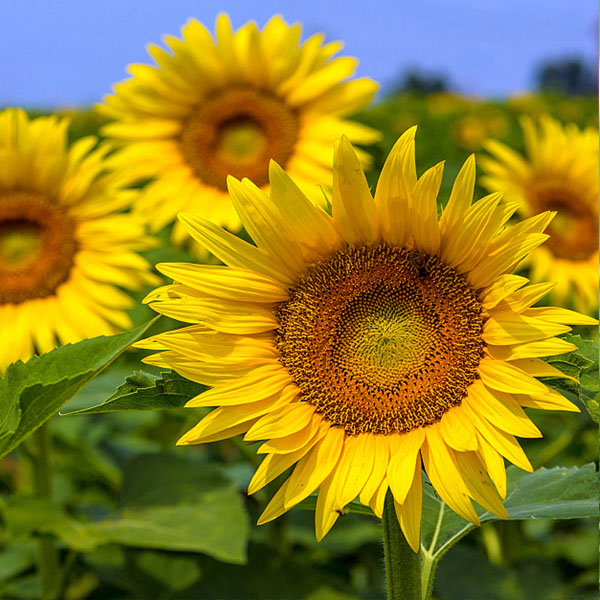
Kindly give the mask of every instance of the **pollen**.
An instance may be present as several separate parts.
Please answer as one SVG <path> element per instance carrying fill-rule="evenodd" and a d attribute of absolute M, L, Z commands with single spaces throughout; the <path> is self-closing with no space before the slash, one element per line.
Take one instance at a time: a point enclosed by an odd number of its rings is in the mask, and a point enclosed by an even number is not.
<path fill-rule="evenodd" d="M 271 158 L 284 166 L 293 153 L 299 130 L 298 117 L 292 109 L 270 94 L 250 89 L 235 88 L 220 93 L 205 101 L 190 113 L 184 122 L 180 139 L 180 148 L 185 160 L 199 178 L 207 184 L 226 190 L 226 181 L 228 174 L 238 178 L 247 177 L 260 187 L 268 182 L 268 166 Z"/>
<path fill-rule="evenodd" d="M 277 315 L 280 325 L 276 333 L 282 363 L 290 372 L 301 391 L 301 400 L 314 405 L 316 410 L 333 425 L 341 427 L 350 435 L 362 433 L 387 434 L 407 432 L 437 422 L 448 410 L 461 404 L 469 386 L 477 377 L 477 367 L 483 355 L 482 331 L 484 315 L 477 293 L 459 273 L 436 258 L 419 251 L 383 245 L 351 247 L 339 251 L 329 259 L 312 267 L 290 292 L 290 299 L 278 306 Z"/>
<path fill-rule="evenodd" d="M 0 194 L 0 304 L 12 303 L 17 304 L 30 299 L 47 297 L 53 295 L 60 284 L 68 279 L 77 249 L 74 225 L 61 208 L 40 193 L 27 191 L 13 191 Z"/>

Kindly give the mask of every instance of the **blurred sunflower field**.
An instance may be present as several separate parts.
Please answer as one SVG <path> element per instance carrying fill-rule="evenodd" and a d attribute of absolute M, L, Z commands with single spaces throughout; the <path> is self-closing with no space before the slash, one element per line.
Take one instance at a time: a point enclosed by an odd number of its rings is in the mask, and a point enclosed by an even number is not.
<path fill-rule="evenodd" d="M 160 318 L 143 299 L 158 286 L 152 300 L 159 304 L 171 279 L 151 268 L 160 263 L 218 263 L 218 259 L 194 244 L 181 243 L 185 236 L 173 225 L 177 212 L 214 212 L 216 221 L 246 241 L 257 240 L 254 233 L 238 227 L 228 204 L 221 210 L 220 178 L 205 209 L 182 201 L 166 214 L 162 207 L 174 189 L 169 173 L 139 170 L 133 177 L 117 165 L 137 155 L 119 154 L 110 136 L 133 137 L 124 126 L 118 131 L 108 109 L 64 108 L 53 113 L 68 122 L 68 147 L 79 149 L 66 160 L 75 174 L 53 183 L 65 200 L 81 231 L 97 232 L 96 245 L 80 246 L 82 277 L 70 296 L 28 314 L 33 358 L 6 333 L 19 328 L 17 311 L 2 313 L 7 360 L 0 388 L 0 597 L 7 600 L 232 599 L 367 600 L 387 596 L 381 521 L 362 498 L 337 509 L 337 523 L 319 543 L 315 539 L 315 494 L 275 519 L 257 527 L 256 522 L 286 477 L 282 474 L 252 495 L 247 489 L 262 460 L 259 441 L 244 441 L 242 435 L 218 436 L 211 443 L 175 446 L 211 409 L 182 406 L 209 388 L 186 378 L 184 366 L 172 370 L 151 356 L 152 343 L 139 342 L 184 326 L 166 310 Z M 507 520 L 478 508 L 482 527 L 475 527 L 442 502 L 443 493 L 424 479 L 420 542 L 427 563 L 436 573 L 430 597 L 440 600 L 588 600 L 597 597 L 598 567 L 598 334 L 592 318 L 576 320 L 571 333 L 561 323 L 545 337 L 556 335 L 566 350 L 544 359 L 548 369 L 531 372 L 576 405 L 581 412 L 527 410 L 544 438 L 520 440 L 535 472 L 529 474 L 513 465 L 507 469 Z M 580 216 L 574 207 L 575 230 L 582 239 L 590 222 L 597 248 L 597 154 L 592 181 L 576 166 L 552 176 L 552 165 L 560 163 L 571 138 L 598 129 L 597 98 L 534 93 L 495 100 L 444 92 L 420 95 L 401 92 L 379 96 L 356 114 L 348 100 L 352 137 L 371 189 L 375 190 L 386 160 L 399 137 L 416 124 L 416 175 L 445 160 L 437 203 L 439 213 L 450 203 L 454 181 L 473 152 L 477 163 L 475 200 L 492 192 L 493 156 L 519 170 L 531 158 L 533 131 L 550 131 L 561 142 L 541 176 L 573 190 L 570 178 L 585 178 L 592 205 Z M 558 267 L 577 274 L 572 284 L 531 311 L 554 305 L 597 316 L 597 282 L 577 262 L 577 250 L 552 247 L 556 262 L 536 280 L 536 261 L 522 263 L 514 272 L 535 282 L 550 280 Z M 27 240 L 26 217 L 4 217 L 0 186 L 0 274 L 22 249 L 2 228 L 3 218 Z M 303 153 L 318 152 L 310 134 L 318 129 L 321 143 L 344 132 L 343 122 L 315 118 L 316 127 L 303 130 Z M 75 313 L 82 329 L 40 334 L 52 316 Z M 33 156 L 41 146 L 44 113 L 30 111 L 31 137 L 25 150 Z M 331 184 L 320 180 L 316 203 L 331 212 Z M 157 147 L 149 146 L 145 166 L 166 159 Z M 541 210 L 562 210 L 562 200 L 553 196 Z M 302 190 L 308 176 L 299 157 L 296 168 Z M 107 176 L 94 159 L 118 166 Z M 34 162 L 24 177 L 35 178 L 43 166 Z M 144 227 L 159 211 L 161 227 Z M 55 138 L 55 158 L 68 152 Z M 155 119 L 141 135 L 161 126 Z M 0 281 L 0 305 L 8 303 Z M 106 328 L 93 329 L 98 314 Z M 142 210 L 129 210 L 141 196 Z M 519 202 L 516 183 L 510 202 Z M 545 151 L 539 137 L 536 156 Z M 511 222 L 523 217 L 516 207 Z M 15 205 L 23 199 L 12 191 Z"/>

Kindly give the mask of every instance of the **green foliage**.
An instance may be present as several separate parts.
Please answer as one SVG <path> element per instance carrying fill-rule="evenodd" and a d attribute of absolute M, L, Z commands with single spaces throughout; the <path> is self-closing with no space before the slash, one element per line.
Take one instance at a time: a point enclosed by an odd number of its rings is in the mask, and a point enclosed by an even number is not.
<path fill-rule="evenodd" d="M 580 335 L 564 335 L 565 340 L 576 345 L 579 349 L 568 353 L 548 358 L 547 362 L 564 373 L 576 379 L 578 383 L 568 379 L 549 378 L 545 381 L 553 387 L 565 392 L 567 396 L 574 395 L 579 398 L 593 420 L 598 423 L 598 412 L 600 392 L 598 353 L 599 349 L 597 344 L 590 340 L 583 340 Z"/>
<path fill-rule="evenodd" d="M 204 391 L 206 387 L 188 380 L 173 372 L 163 372 L 160 377 L 141 371 L 137 371 L 125 378 L 125 383 L 119 386 L 113 395 L 98 405 L 83 409 L 63 413 L 64 415 L 91 414 L 114 412 L 181 408 L 189 400 Z"/>
<path fill-rule="evenodd" d="M 100 337 L 61 347 L 40 356 L 34 356 L 26 363 L 18 362 L 8 367 L 5 377 L 0 380 L 0 416 L 2 420 L 0 427 L 0 457 L 6 455 L 55 413 L 58 409 L 84 386 L 105 369 L 148 330 L 152 321 L 130 331 L 110 337 Z"/>
<path fill-rule="evenodd" d="M 246 559 L 246 548 L 249 528 L 247 516 L 235 485 L 225 478 L 217 467 L 166 454 L 136 456 L 125 468 L 119 509 L 98 520 L 86 520 L 74 517 L 66 509 L 39 497 L 27 495 L 16 495 L 4 502 L 1 509 L 9 538 L 20 539 L 32 534 L 50 534 L 58 538 L 68 547 L 79 552 L 87 552 L 105 544 L 116 543 L 126 546 L 176 551 L 203 552 L 223 561 L 242 564 Z"/>
<path fill-rule="evenodd" d="M 508 493 L 504 502 L 511 520 L 538 519 L 563 519 L 596 517 L 600 514 L 597 500 L 598 488 L 598 474 L 593 463 L 582 467 L 541 469 L 532 473 L 527 473 L 513 466 L 507 469 Z M 424 491 L 422 534 L 422 544 L 432 556 L 440 557 L 461 538 L 476 527 L 458 516 L 443 503 L 430 486 L 426 485 Z M 482 523 L 488 521 L 499 520 L 497 516 L 479 509 L 478 514 Z"/>

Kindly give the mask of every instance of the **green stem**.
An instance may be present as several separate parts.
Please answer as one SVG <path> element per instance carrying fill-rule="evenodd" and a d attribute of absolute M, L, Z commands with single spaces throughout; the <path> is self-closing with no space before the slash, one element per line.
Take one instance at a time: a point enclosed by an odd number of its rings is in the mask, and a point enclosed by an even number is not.
<path fill-rule="evenodd" d="M 50 431 L 45 423 L 35 431 L 32 437 L 34 453 L 32 453 L 33 486 L 35 494 L 51 500 L 51 475 L 49 457 L 51 445 Z M 59 560 L 58 551 L 52 537 L 47 535 L 41 535 L 39 541 L 39 571 L 42 584 L 42 600 L 53 600 L 56 596 L 59 577 Z"/>
<path fill-rule="evenodd" d="M 422 600 L 428 600 L 431 598 L 433 591 L 433 587 L 434 575 L 438 560 L 435 556 L 435 550 L 440 531 L 445 509 L 445 504 L 441 502 L 436 526 L 429 549 L 425 550 L 423 547 L 422 552 L 423 562 L 421 579 L 422 585 Z"/>
<path fill-rule="evenodd" d="M 408 544 L 399 525 L 394 506 L 393 495 L 388 491 L 385 502 L 382 521 L 388 600 L 421 600 L 421 558 L 419 553 L 415 553 Z"/>

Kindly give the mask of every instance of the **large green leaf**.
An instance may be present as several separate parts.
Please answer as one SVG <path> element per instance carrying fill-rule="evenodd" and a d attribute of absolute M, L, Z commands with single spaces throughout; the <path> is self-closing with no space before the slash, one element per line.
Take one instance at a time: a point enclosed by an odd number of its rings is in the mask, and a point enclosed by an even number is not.
<path fill-rule="evenodd" d="M 566 374 L 577 379 L 579 383 L 563 378 L 548 378 L 544 381 L 553 387 L 565 392 L 567 396 L 573 395 L 577 396 L 595 422 L 599 420 L 598 414 L 600 391 L 598 356 L 598 345 L 590 340 L 584 340 L 578 335 L 564 335 L 565 340 L 576 345 L 578 349 L 568 353 L 551 357 L 545 360 Z"/>
<path fill-rule="evenodd" d="M 598 493 L 598 474 L 591 463 L 581 467 L 555 467 L 551 469 L 542 468 L 532 473 L 527 473 L 512 466 L 507 469 L 508 493 L 504 502 L 511 520 L 538 519 L 562 519 L 595 517 L 599 516 Z M 423 501 L 422 534 L 422 546 L 435 555 L 440 555 L 476 526 L 461 518 L 444 504 L 435 493 L 430 485 L 425 485 Z M 481 522 L 497 520 L 496 516 L 479 508 L 478 512 Z"/>
<path fill-rule="evenodd" d="M 40 356 L 34 356 L 25 363 L 19 362 L 9 366 L 4 377 L 0 381 L 0 416 L 3 420 L 0 426 L 0 457 L 5 455 L 17 446 L 48 419 L 66 402 L 124 352 L 130 345 L 143 336 L 154 320 L 132 330 L 109 337 L 100 337 L 61 347 Z"/>
<path fill-rule="evenodd" d="M 18 539 L 35 532 L 55 535 L 73 550 L 85 552 L 106 544 L 113 543 L 142 548 L 206 553 L 221 561 L 239 564 L 245 563 L 249 528 L 248 520 L 242 499 L 235 484 L 226 479 L 215 466 L 171 455 L 139 455 L 125 467 L 121 503 L 119 509 L 98 521 L 87 521 L 76 519 L 59 506 L 49 503 L 46 499 L 32 496 L 13 496 L 1 506 L 9 537 Z"/>
<path fill-rule="evenodd" d="M 511 520 L 538 519 L 562 519 L 596 517 L 600 514 L 598 499 L 598 474 L 595 469 L 595 465 L 590 463 L 582 467 L 555 467 L 551 469 L 542 468 L 532 473 L 527 473 L 513 466 L 507 469 L 508 493 L 504 502 Z M 452 545 L 475 527 L 460 517 L 445 505 L 437 495 L 430 484 L 426 483 L 423 488 L 422 545 L 424 549 L 435 554 L 443 553 Z M 346 508 L 345 512 L 351 513 L 373 515 L 370 508 L 357 502 L 351 502 Z M 316 504 L 316 496 L 311 496 L 296 507 L 314 511 Z M 478 512 L 481 522 L 498 520 L 498 517 L 480 508 Z"/>
<path fill-rule="evenodd" d="M 87 408 L 63 413 L 64 415 L 83 414 L 91 414 L 115 412 L 166 409 L 182 407 L 187 401 L 207 389 L 205 386 L 188 380 L 173 372 L 163 372 L 160 377 L 141 371 L 137 371 L 125 378 L 125 383 L 119 386 L 113 395 L 100 404 Z"/>

